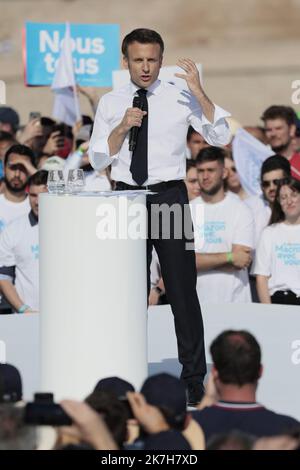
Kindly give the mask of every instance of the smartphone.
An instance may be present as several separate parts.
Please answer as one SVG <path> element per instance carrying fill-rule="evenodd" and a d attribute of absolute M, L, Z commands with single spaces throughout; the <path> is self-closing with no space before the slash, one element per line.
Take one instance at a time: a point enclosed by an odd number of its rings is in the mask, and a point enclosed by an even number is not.
<path fill-rule="evenodd" d="M 29 117 L 29 121 L 36 119 L 41 119 L 41 113 L 39 112 L 30 112 Z"/>
<path fill-rule="evenodd" d="M 65 412 L 62 407 L 58 404 L 54 403 L 53 394 L 51 393 L 36 393 L 34 397 L 34 401 L 26 404 L 25 409 L 24 418 L 25 424 L 36 425 L 67 426 L 72 424 L 72 420 Z"/>

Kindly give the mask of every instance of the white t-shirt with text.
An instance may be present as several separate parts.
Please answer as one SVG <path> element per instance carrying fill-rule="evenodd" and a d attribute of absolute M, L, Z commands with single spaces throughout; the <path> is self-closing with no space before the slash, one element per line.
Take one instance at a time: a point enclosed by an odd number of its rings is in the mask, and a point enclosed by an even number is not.
<path fill-rule="evenodd" d="M 250 209 L 238 198 L 230 193 L 227 193 L 222 201 L 215 203 L 205 203 L 201 197 L 197 198 L 190 202 L 194 227 L 195 239 L 195 250 L 199 253 L 224 253 L 231 252 L 233 244 L 243 245 L 252 248 L 254 247 L 254 224 L 252 215 Z M 221 269 L 213 269 L 211 270 L 198 272 L 197 281 L 197 290 L 200 301 L 212 303 L 251 302 L 251 296 L 247 269 L 237 270 L 233 272 L 226 272 Z M 201 218 L 201 211 L 195 210 L 197 205 L 202 205 L 203 209 Z"/>
<path fill-rule="evenodd" d="M 296 295 L 300 295 L 300 224 L 296 225 L 291 225 L 281 222 L 282 223 L 273 224 L 265 228 L 262 233 L 259 245 L 256 251 L 256 257 L 253 271 L 254 275 L 270 276 L 268 280 L 269 294 L 273 295 L 276 291 L 289 290 L 293 291 Z"/>

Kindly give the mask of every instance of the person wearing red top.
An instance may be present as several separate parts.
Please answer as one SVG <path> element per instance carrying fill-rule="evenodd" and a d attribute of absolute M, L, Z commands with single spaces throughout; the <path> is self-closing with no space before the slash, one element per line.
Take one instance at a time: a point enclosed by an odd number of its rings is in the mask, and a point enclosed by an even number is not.
<path fill-rule="evenodd" d="M 295 151 L 296 124 L 298 119 L 296 114 L 292 107 L 285 106 L 273 105 L 265 110 L 261 118 L 264 122 L 265 133 L 267 141 L 274 152 L 288 158 L 291 168 L 291 175 L 296 179 L 300 180 L 300 153 Z"/>

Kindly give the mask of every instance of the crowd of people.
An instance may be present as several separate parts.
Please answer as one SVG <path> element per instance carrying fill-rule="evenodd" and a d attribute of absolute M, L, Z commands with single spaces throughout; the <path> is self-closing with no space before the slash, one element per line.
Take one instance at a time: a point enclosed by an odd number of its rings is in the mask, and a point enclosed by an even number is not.
<path fill-rule="evenodd" d="M 202 302 L 216 303 L 231 302 L 255 302 L 299 305 L 300 265 L 298 235 L 300 219 L 300 196 L 299 192 L 300 164 L 299 142 L 300 126 L 296 113 L 292 108 L 285 106 L 271 106 L 263 114 L 264 127 L 253 127 L 245 126 L 245 129 L 264 144 L 270 146 L 274 154 L 263 162 L 260 172 L 260 180 L 261 194 L 255 196 L 248 194 L 242 185 L 236 167 L 232 150 L 232 144 L 222 148 L 209 145 L 198 132 L 190 128 L 187 137 L 187 146 L 189 154 L 187 160 L 186 184 L 193 218 L 197 269 L 198 274 L 197 287 L 199 297 Z M 154 304 L 166 302 L 157 257 L 153 256 L 150 304 Z M 200 204 L 204 211 L 196 211 Z M 284 233 L 279 238 L 277 233 Z M 274 233 L 273 237 L 266 235 Z"/>
<path fill-rule="evenodd" d="M 120 450 L 188 451 L 215 450 L 300 450 L 300 423 L 292 417 L 277 413 L 257 401 L 257 388 L 263 372 L 260 346 L 253 335 L 244 330 L 227 330 L 218 335 L 212 343 L 210 349 L 213 363 L 203 399 L 194 409 L 188 408 L 184 382 L 170 374 L 162 373 L 148 377 L 138 392 L 132 385 L 120 377 L 109 377 L 99 380 L 84 401 L 63 400 L 51 415 L 52 402 L 41 394 L 36 394 L 36 403 L 26 404 L 22 398 L 22 381 L 19 371 L 11 364 L 0 364 L 0 449 L 5 450 Z M 71 421 L 60 426 L 57 417 L 65 415 Z"/>
<path fill-rule="evenodd" d="M 261 194 L 255 196 L 247 194 L 240 181 L 230 145 L 222 148 L 209 145 L 197 131 L 190 127 L 187 137 L 187 171 L 185 180 L 193 218 L 197 269 L 197 290 L 201 302 L 249 302 L 278 303 L 300 305 L 300 266 L 298 237 L 300 217 L 300 154 L 298 148 L 299 121 L 294 110 L 286 106 L 272 106 L 263 113 L 264 127 L 245 128 L 264 143 L 271 146 L 274 154 L 262 163 L 260 178 Z M 70 169 L 83 168 L 86 176 L 86 190 L 105 191 L 115 188 L 109 170 L 95 171 L 90 165 L 87 153 L 93 122 L 91 117 L 82 115 L 82 121 L 72 129 L 47 117 L 35 118 L 23 126 L 19 126 L 19 115 L 11 108 L 1 106 L 0 111 L 0 163 L 1 183 L 0 206 L 0 285 L 2 298 L 1 312 L 38 310 L 38 238 L 29 237 L 16 240 L 14 234 L 24 230 L 28 221 L 24 216 L 28 216 L 32 227 L 38 223 L 38 193 L 47 191 L 47 172 L 51 169 L 62 169 L 66 172 Z M 154 249 L 152 255 L 150 305 L 168 302 L 157 256 Z M 196 211 L 200 204 L 204 212 Z"/>
<path fill-rule="evenodd" d="M 240 181 L 233 158 L 231 144 L 225 147 L 214 147 L 205 142 L 202 136 L 191 127 L 187 136 L 186 185 L 194 224 L 197 271 L 197 290 L 201 302 L 258 302 L 300 305 L 300 246 L 298 240 L 300 217 L 300 154 L 298 148 L 299 121 L 294 110 L 286 106 L 271 106 L 263 114 L 264 127 L 245 127 L 254 137 L 271 146 L 274 153 L 262 163 L 260 179 L 261 194 L 255 196 L 247 194 Z M 27 216 L 32 227 L 38 223 L 38 193 L 47 191 L 47 172 L 51 169 L 63 169 L 65 173 L 70 169 L 83 168 L 86 176 L 86 191 L 104 191 L 115 189 L 109 170 L 95 171 L 90 164 L 87 153 L 93 122 L 91 117 L 82 115 L 82 121 L 71 128 L 48 117 L 34 118 L 24 126 L 20 126 L 18 113 L 11 108 L 1 106 L 0 111 L 0 172 L 1 176 L 0 213 L 0 270 L 1 312 L 38 310 L 38 237 L 20 238 L 20 218 Z M 157 256 L 154 249 L 152 255 L 150 305 L 168 302 Z M 204 212 L 196 211 L 200 204 Z"/>
<path fill-rule="evenodd" d="M 261 195 L 252 196 L 243 188 L 236 167 L 231 143 L 223 147 L 211 145 L 190 126 L 186 141 L 186 185 L 194 227 L 198 295 L 201 302 L 216 303 L 253 302 L 300 305 L 300 124 L 295 112 L 291 107 L 275 105 L 264 111 L 262 117 L 263 127 L 244 127 L 254 137 L 270 147 L 274 153 L 263 162 L 260 173 Z M 73 422 L 72 426 L 57 429 L 53 448 L 174 450 L 235 449 L 299 448 L 300 425 L 295 419 L 274 413 L 256 401 L 256 390 L 262 371 L 260 347 L 253 335 L 244 331 L 226 331 L 217 337 L 211 346 L 213 367 L 208 380 L 204 398 L 194 411 L 187 411 L 186 390 L 181 380 L 163 373 L 147 379 L 139 393 L 132 386 L 119 378 L 110 378 L 100 381 L 84 402 L 65 401 L 60 405 Z M 0 106 L 0 280 L 1 300 L 0 313 L 26 313 L 39 311 L 39 241 L 38 237 L 39 195 L 47 190 L 48 170 L 81 168 L 85 171 L 86 191 L 109 191 L 116 187 L 109 170 L 95 171 L 90 164 L 87 153 L 95 117 L 85 116 L 72 128 L 47 117 L 34 117 L 21 127 L 18 112 L 7 106 Z M 0 448 L 38 448 L 36 428 L 27 425 L 25 418 L 20 375 L 13 366 L 0 364 Z M 150 306 L 169 302 L 156 252 L 152 252 Z M 93 114 L 96 108 L 95 97 L 80 89 L 91 101 Z"/>

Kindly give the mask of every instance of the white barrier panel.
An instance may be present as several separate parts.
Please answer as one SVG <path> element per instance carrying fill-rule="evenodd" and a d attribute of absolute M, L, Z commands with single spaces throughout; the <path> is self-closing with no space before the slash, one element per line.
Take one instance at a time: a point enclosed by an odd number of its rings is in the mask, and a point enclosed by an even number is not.
<path fill-rule="evenodd" d="M 16 315 L 0 315 L 0 339 L 2 352 L 0 362 L 12 364 L 18 368 L 22 376 L 23 392 L 24 399 L 31 400 L 34 392 L 39 391 L 39 314 Z"/>
<path fill-rule="evenodd" d="M 226 329 L 246 329 L 256 336 L 262 348 L 262 358 L 264 366 L 264 372 L 258 388 L 258 400 L 265 405 L 276 411 L 293 416 L 300 421 L 300 402 L 299 398 L 300 382 L 300 313 L 298 307 L 273 305 L 249 304 L 241 304 L 207 305 L 202 306 L 204 317 L 206 351 L 213 339 L 222 331 Z M 9 315 L 0 317 L 0 341 L 6 345 L 6 360 L 16 365 L 22 373 L 24 386 L 24 394 L 26 399 L 31 399 L 34 391 L 38 390 L 38 331 L 39 315 Z M 148 357 L 150 374 L 163 371 L 180 374 L 180 369 L 177 358 L 177 347 L 172 314 L 169 306 L 150 307 L 148 318 Z M 96 369 L 93 376 L 93 385 L 98 379 Z M 83 370 L 78 368 L 78 377 L 83 377 Z M 208 354 L 207 359 L 209 365 L 211 360 Z M 70 398 L 75 395 L 70 392 Z"/>
<path fill-rule="evenodd" d="M 42 194 L 40 200 L 40 315 L 41 391 L 53 390 L 58 400 L 69 395 L 79 399 L 85 397 L 95 385 L 95 380 L 110 375 L 122 376 L 137 386 L 141 385 L 147 374 L 147 339 L 146 320 L 147 316 L 146 237 L 134 239 L 134 217 L 139 216 L 140 230 L 146 232 L 146 220 L 145 195 L 134 196 L 130 195 L 100 197 L 92 194 L 82 193 L 78 195 L 64 195 Z M 133 233 L 128 237 L 128 231 L 132 228 Z"/>

